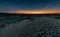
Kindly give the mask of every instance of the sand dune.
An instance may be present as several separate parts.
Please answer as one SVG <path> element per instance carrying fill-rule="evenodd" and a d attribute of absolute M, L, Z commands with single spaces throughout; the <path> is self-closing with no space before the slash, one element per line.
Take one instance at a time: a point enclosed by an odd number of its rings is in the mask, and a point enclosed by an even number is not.
<path fill-rule="evenodd" d="M 60 35 L 60 20 L 58 19 L 51 18 L 47 17 L 35 17 L 32 19 L 25 19 L 19 22 L 13 23 L 12 23 L 8 26 L 7 26 L 0 30 L 0 37 L 60 37 L 59 33 Z"/>

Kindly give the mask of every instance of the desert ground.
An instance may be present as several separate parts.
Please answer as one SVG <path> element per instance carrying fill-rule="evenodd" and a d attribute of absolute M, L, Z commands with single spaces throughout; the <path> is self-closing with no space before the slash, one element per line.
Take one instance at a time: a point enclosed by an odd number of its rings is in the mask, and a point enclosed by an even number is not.
<path fill-rule="evenodd" d="M 60 15 L 21 15 L 11 14 L 13 15 L 9 14 L 0 14 L 0 37 L 60 37 Z"/>

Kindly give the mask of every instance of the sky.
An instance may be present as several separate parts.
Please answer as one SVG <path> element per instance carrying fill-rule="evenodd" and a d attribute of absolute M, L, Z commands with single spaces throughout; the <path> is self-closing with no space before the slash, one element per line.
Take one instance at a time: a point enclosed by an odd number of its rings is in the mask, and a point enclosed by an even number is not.
<path fill-rule="evenodd" d="M 27 12 L 30 11 L 34 12 L 35 11 L 49 11 L 53 10 L 53 12 L 56 11 L 60 12 L 59 9 L 60 11 L 60 0 L 0 0 L 0 13 L 2 12 L 6 12 L 10 13 L 8 12 L 12 13 L 16 12 L 27 11 Z"/>

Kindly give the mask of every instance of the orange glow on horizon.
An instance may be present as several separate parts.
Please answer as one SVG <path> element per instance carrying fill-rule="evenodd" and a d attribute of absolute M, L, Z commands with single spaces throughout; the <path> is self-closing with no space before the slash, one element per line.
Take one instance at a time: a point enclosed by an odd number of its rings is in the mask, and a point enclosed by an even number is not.
<path fill-rule="evenodd" d="M 39 11 L 18 11 L 14 12 L 17 14 L 60 14 L 60 10 L 39 10 L 41 11 L 37 10 Z"/>

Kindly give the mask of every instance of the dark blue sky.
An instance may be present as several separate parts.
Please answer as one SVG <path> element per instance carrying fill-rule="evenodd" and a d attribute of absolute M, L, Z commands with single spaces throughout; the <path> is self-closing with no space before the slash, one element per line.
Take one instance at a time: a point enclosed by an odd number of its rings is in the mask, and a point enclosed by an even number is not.
<path fill-rule="evenodd" d="M 25 10 L 35 10 L 48 9 L 60 9 L 60 0 L 0 0 L 0 12 L 3 11 L 12 11 Z"/>

